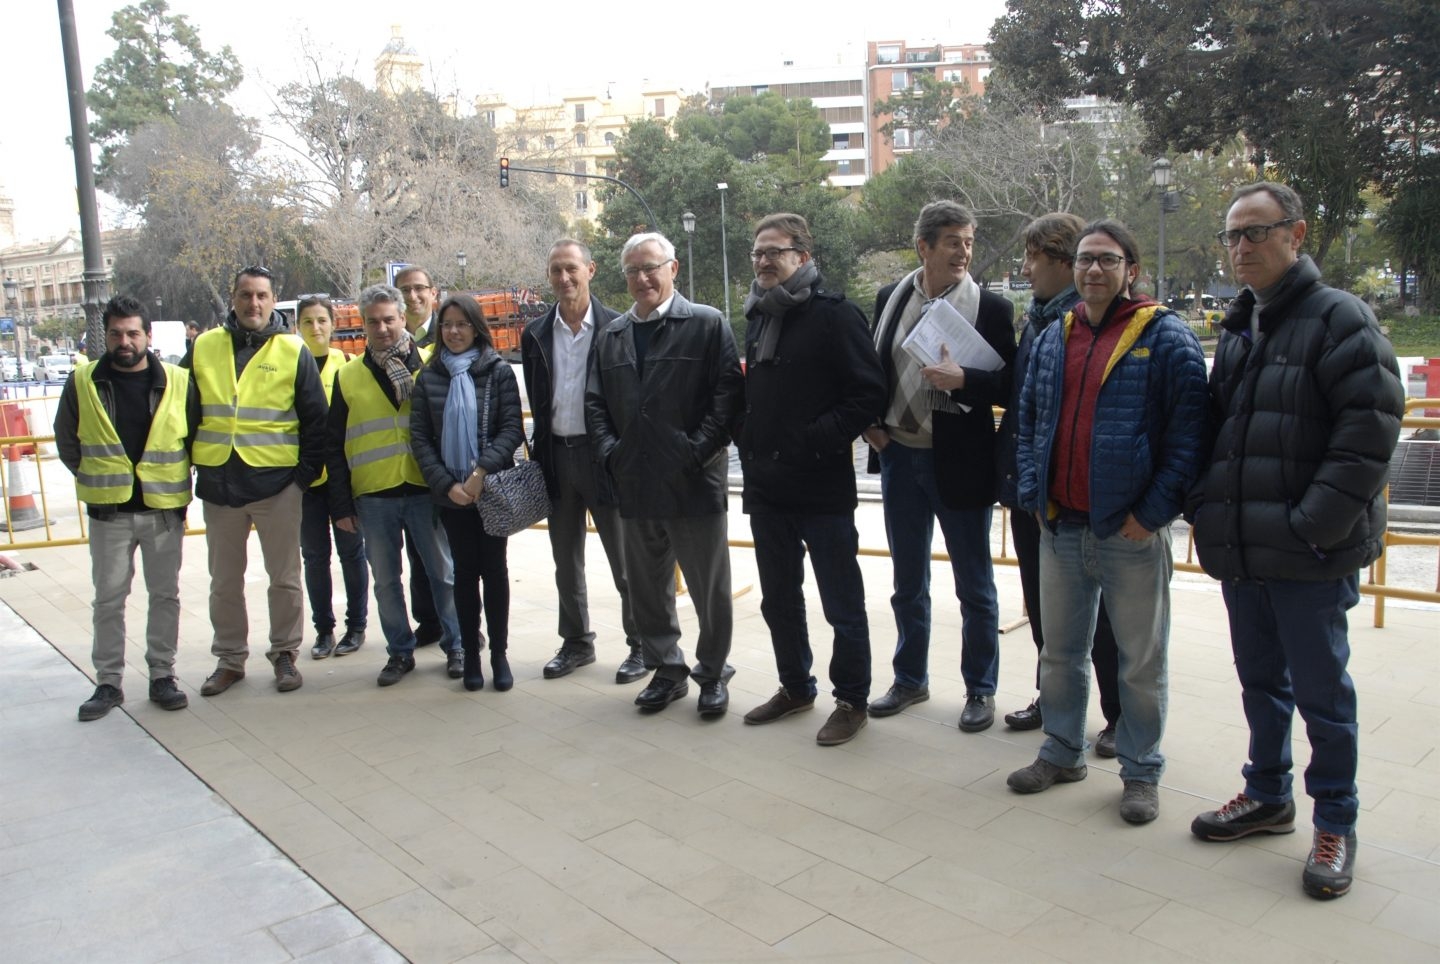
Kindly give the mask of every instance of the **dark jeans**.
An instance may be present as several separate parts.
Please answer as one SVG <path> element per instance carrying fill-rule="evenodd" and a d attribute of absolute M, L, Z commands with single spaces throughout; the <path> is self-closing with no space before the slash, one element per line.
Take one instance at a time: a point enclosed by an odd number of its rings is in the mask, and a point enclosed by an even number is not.
<path fill-rule="evenodd" d="M 1242 687 L 1243 705 L 1251 733 L 1248 762 L 1243 769 L 1246 795 L 1263 803 L 1280 803 L 1292 798 L 1291 726 L 1297 708 L 1304 722 L 1312 753 L 1305 774 L 1306 793 L 1314 799 L 1313 825 L 1324 831 L 1345 835 L 1354 829 L 1358 811 L 1356 777 L 1358 762 L 1357 696 L 1347 669 L 1349 655 L 1347 611 L 1359 601 L 1358 574 L 1343 578 L 1314 582 L 1278 580 L 1225 581 L 1221 586 L 1228 611 L 1237 674 Z"/>
<path fill-rule="evenodd" d="M 331 560 L 332 544 L 340 562 L 346 597 L 346 630 L 363 631 L 368 623 L 369 574 L 363 536 L 357 531 L 352 533 L 333 527 L 330 518 L 326 487 L 322 486 L 305 490 L 302 499 L 300 545 L 308 600 L 315 629 L 319 633 L 332 632 L 336 625 L 333 603 L 333 586 Z"/>
<path fill-rule="evenodd" d="M 858 539 L 853 513 L 813 515 L 778 513 L 756 513 L 750 519 L 762 596 L 761 610 L 770 631 L 780 682 L 791 695 L 817 695 L 816 679 L 811 673 L 813 658 L 808 633 L 804 594 L 804 557 L 808 551 L 825 618 L 834 631 L 829 672 L 834 696 L 861 710 L 867 706 L 871 680 L 871 655 L 863 580 L 857 557 Z"/>
<path fill-rule="evenodd" d="M 508 621 L 510 605 L 510 591 L 507 560 L 507 538 L 489 535 L 484 531 L 478 511 L 472 507 L 454 509 L 441 508 L 441 521 L 448 536 L 454 569 L 454 596 L 462 649 L 468 651 L 481 649 L 481 587 L 483 582 L 483 606 L 485 627 L 488 633 L 492 654 L 504 654 L 508 646 Z"/>
<path fill-rule="evenodd" d="M 1022 590 L 1037 654 L 1043 650 L 1044 640 L 1039 584 L 1039 524 L 1032 513 L 1013 508 L 1010 512 L 1011 533 L 1022 584 Z M 1115 726 L 1121 715 L 1118 679 L 1118 650 L 1102 593 L 1091 650 L 1091 660 L 1100 696 L 1100 706 L 1107 726 Z M 1039 688 L 1040 665 L 1037 659 L 1036 688 Z"/>

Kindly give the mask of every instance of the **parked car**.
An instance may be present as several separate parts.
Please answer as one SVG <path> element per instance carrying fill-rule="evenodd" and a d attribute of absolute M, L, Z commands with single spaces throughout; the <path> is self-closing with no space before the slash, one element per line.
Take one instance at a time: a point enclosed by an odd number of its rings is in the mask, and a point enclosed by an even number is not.
<path fill-rule="evenodd" d="M 6 381 L 25 381 L 33 377 L 33 366 L 11 354 L 7 353 L 0 357 L 0 378 Z"/>
<path fill-rule="evenodd" d="M 71 355 L 43 355 L 37 360 L 34 371 L 34 377 L 36 381 L 47 382 L 63 382 L 73 371 L 74 366 Z"/>

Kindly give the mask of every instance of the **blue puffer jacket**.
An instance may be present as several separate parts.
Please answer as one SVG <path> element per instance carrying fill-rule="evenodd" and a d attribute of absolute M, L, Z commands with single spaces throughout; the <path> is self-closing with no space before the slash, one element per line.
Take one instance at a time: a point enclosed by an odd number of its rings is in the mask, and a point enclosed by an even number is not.
<path fill-rule="evenodd" d="M 1090 520 L 1092 531 L 1101 538 L 1117 533 L 1129 512 L 1147 529 L 1154 531 L 1167 525 L 1181 512 L 1187 491 L 1199 473 L 1206 433 L 1207 391 L 1204 355 L 1196 337 L 1176 314 L 1153 303 L 1131 301 L 1118 304 L 1114 322 L 1127 325 L 1106 367 L 1097 402 L 1091 443 Z M 1058 325 L 1051 325 L 1036 340 L 1021 396 L 1017 448 L 1020 508 L 1044 512 L 1053 521 L 1057 511 L 1047 498 L 1054 465 L 1052 447 L 1061 413 L 1066 343 L 1082 303 Z"/>

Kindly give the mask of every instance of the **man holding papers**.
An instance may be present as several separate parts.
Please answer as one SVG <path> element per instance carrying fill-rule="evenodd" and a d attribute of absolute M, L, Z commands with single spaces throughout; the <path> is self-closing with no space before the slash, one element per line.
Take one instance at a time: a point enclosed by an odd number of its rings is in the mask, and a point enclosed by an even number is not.
<path fill-rule="evenodd" d="M 968 275 L 977 224 L 972 214 L 954 201 L 935 201 L 921 210 L 913 232 L 921 267 L 878 293 L 873 334 L 886 379 L 886 408 L 881 422 L 863 433 L 873 449 L 870 472 L 880 471 L 887 533 L 894 568 L 892 604 L 897 628 L 893 686 L 868 708 L 872 717 L 888 716 L 929 698 L 930 566 L 934 525 L 938 519 L 949 556 L 962 616 L 961 672 L 967 692 L 959 727 L 976 733 L 992 726 L 998 666 L 998 614 L 989 543 L 991 508 L 995 500 L 993 406 L 1009 398 L 1010 366 L 1016 350 L 1010 302 L 983 290 Z"/>

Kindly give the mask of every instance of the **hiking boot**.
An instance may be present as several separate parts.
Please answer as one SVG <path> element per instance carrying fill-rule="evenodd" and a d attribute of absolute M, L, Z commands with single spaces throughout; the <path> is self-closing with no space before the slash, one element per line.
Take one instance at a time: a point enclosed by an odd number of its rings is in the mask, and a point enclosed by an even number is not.
<path fill-rule="evenodd" d="M 1141 824 L 1151 822 L 1158 816 L 1159 808 L 1158 784 L 1137 780 L 1126 780 L 1124 784 L 1124 789 L 1119 809 L 1121 817 L 1127 822 L 1133 824 Z"/>
<path fill-rule="evenodd" d="M 1219 809 L 1202 813 L 1192 820 L 1191 833 L 1202 840 L 1219 842 L 1232 841 L 1254 833 L 1287 834 L 1293 832 L 1296 810 L 1293 800 L 1279 804 L 1265 804 L 1250 798 L 1242 793 Z"/>
<path fill-rule="evenodd" d="M 1354 832 L 1342 835 L 1327 832 L 1316 828 L 1314 832 L 1312 847 L 1302 875 L 1302 885 L 1306 894 L 1317 899 L 1334 899 L 1347 893 L 1352 883 L 1352 874 L 1357 841 Z"/>
<path fill-rule="evenodd" d="M 1013 730 L 1024 731 L 1039 729 L 1043 724 L 1043 716 L 1037 701 L 1032 701 L 1026 708 L 1005 715 L 1004 720 L 1006 726 Z"/>
<path fill-rule="evenodd" d="M 295 663 L 295 653 L 290 651 L 283 651 L 276 656 L 273 664 L 277 689 L 281 692 L 287 692 L 295 690 L 301 687 L 303 679 Z"/>
<path fill-rule="evenodd" d="M 1094 748 L 1097 756 L 1114 759 L 1117 755 L 1116 740 L 1116 724 L 1109 724 L 1097 734 Z"/>
<path fill-rule="evenodd" d="M 745 724 L 759 725 L 770 723 L 799 712 L 813 708 L 815 700 L 815 696 L 793 697 L 783 685 L 767 702 L 756 707 L 744 715 Z"/>
<path fill-rule="evenodd" d="M 218 665 L 214 672 L 203 683 L 200 691 L 202 696 L 208 697 L 221 694 L 227 690 L 235 683 L 244 678 L 245 672 L 228 669 Z"/>
<path fill-rule="evenodd" d="M 414 658 L 410 656 L 391 655 L 377 677 L 377 686 L 386 687 L 398 683 L 403 676 L 415 668 Z"/>
<path fill-rule="evenodd" d="M 911 705 L 928 700 L 930 695 L 927 686 L 909 687 L 896 683 L 889 688 L 885 695 L 869 704 L 868 710 L 869 716 L 882 717 L 896 714 Z"/>
<path fill-rule="evenodd" d="M 1007 784 L 1011 789 L 1021 793 L 1036 793 L 1048 789 L 1056 783 L 1065 783 L 1078 782 L 1085 779 L 1088 771 L 1084 764 L 1072 768 L 1060 767 L 1042 758 L 1038 758 L 1031 765 L 1011 773 L 1007 779 Z"/>
<path fill-rule="evenodd" d="M 854 738 L 867 723 L 868 715 L 865 708 L 857 708 L 849 702 L 836 699 L 836 708 L 817 734 L 816 741 L 820 746 L 834 746 L 843 744 Z"/>
<path fill-rule="evenodd" d="M 334 632 L 326 631 L 318 633 L 311 651 L 311 658 L 317 660 L 327 658 L 334 654 L 336 647 Z"/>
<path fill-rule="evenodd" d="M 958 728 L 964 732 L 980 732 L 990 728 L 994 721 L 994 696 L 967 692 L 964 708 L 958 722 Z"/>
<path fill-rule="evenodd" d="M 188 696 L 178 688 L 177 681 L 174 677 L 164 677 L 151 680 L 149 684 L 149 700 L 158 705 L 164 710 L 171 711 L 183 709 L 188 706 Z"/>
<path fill-rule="evenodd" d="M 78 719 L 83 722 L 97 720 L 105 716 L 113 708 L 120 705 L 124 702 L 123 692 L 117 687 L 107 684 L 99 684 L 90 699 L 81 704 L 78 711 Z"/>

